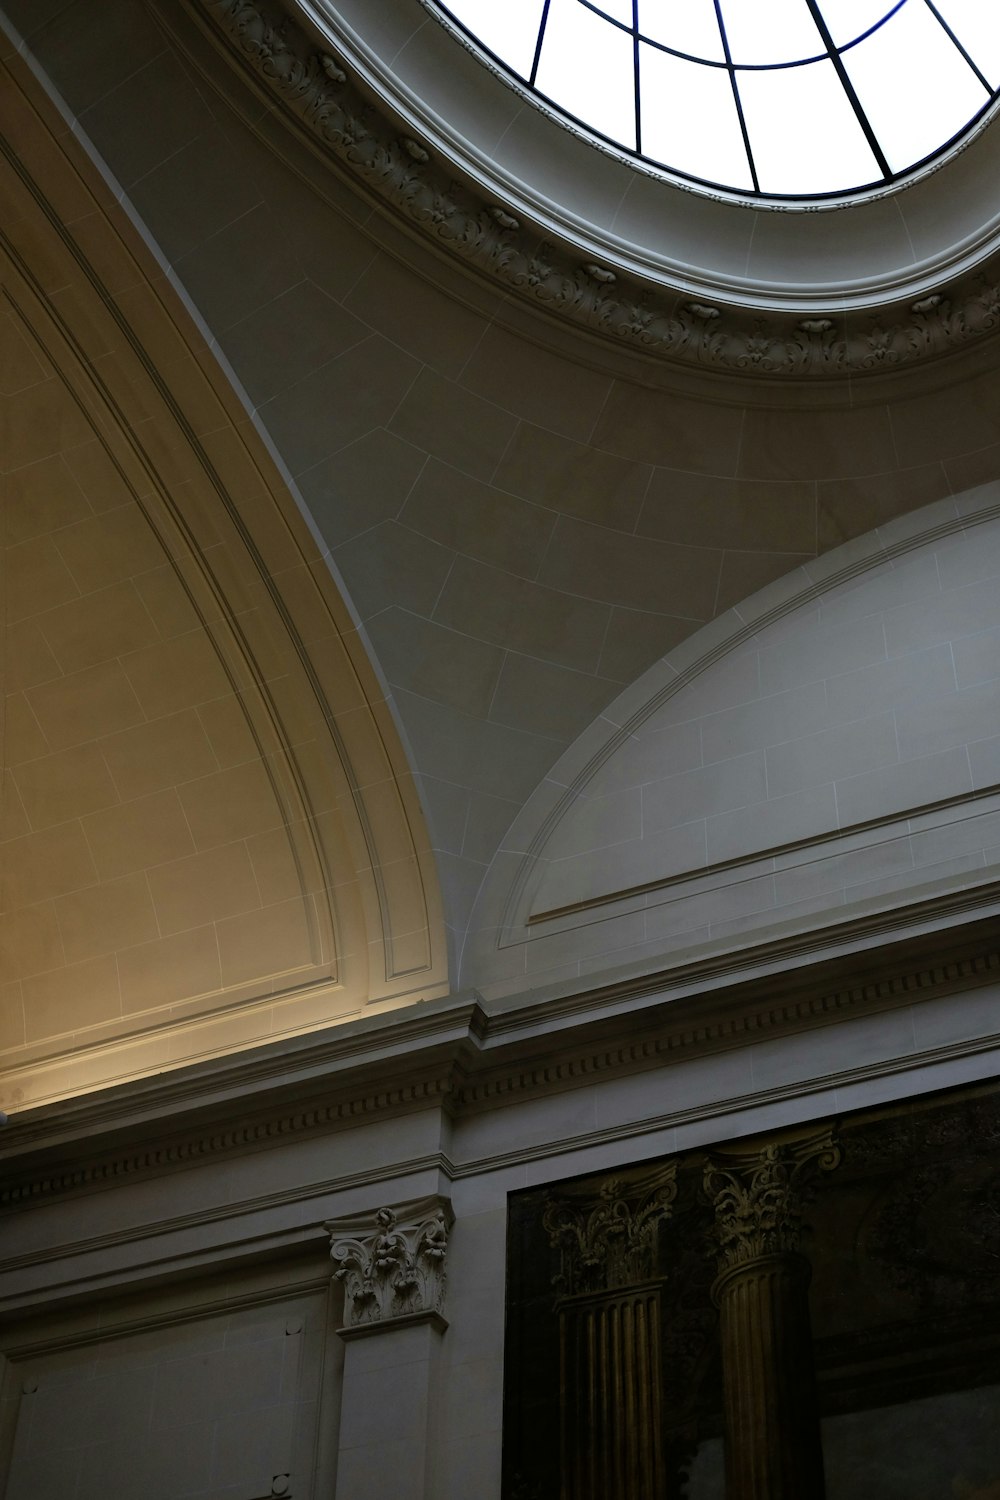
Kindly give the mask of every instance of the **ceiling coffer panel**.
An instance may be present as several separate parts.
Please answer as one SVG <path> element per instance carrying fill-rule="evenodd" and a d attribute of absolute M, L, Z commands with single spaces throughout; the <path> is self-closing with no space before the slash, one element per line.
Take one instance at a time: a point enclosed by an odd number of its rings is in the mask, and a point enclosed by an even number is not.
<path fill-rule="evenodd" d="M 0 1050 L 3 1107 L 24 1107 L 335 1022 L 374 1002 L 393 1004 L 438 992 L 444 977 L 436 887 L 403 757 L 373 674 L 319 549 L 253 429 L 169 285 L 87 166 L 66 153 L 22 78 L 6 92 L 3 272 L 4 633 L 3 801 L 0 805 Z"/>

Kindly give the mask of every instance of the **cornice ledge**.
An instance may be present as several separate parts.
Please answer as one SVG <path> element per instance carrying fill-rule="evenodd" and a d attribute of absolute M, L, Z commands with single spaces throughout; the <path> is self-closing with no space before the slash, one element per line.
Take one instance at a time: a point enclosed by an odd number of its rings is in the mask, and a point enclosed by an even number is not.
<path fill-rule="evenodd" d="M 381 1087 L 366 1091 L 354 1090 L 334 1100 L 259 1115 L 249 1120 L 175 1133 L 162 1141 L 143 1142 L 131 1150 L 106 1150 L 95 1158 L 37 1170 L 30 1168 L 9 1178 L 0 1189 L 0 1213 L 59 1195 L 109 1186 L 128 1176 L 153 1175 L 221 1156 L 244 1152 L 272 1145 L 281 1140 L 359 1122 L 367 1118 L 443 1106 L 453 1092 L 452 1063 L 439 1075 L 404 1082 L 390 1081 Z"/>
<path fill-rule="evenodd" d="M 948 892 L 902 907 L 892 907 L 766 938 L 754 944 L 716 944 L 714 951 L 694 950 L 696 957 L 681 955 L 669 966 L 624 965 L 617 973 L 603 972 L 591 987 L 581 988 L 579 981 L 565 980 L 490 1005 L 489 1043 L 495 1047 L 515 1033 L 527 1034 L 537 1027 L 552 1029 L 614 1013 L 624 1003 L 631 1009 L 669 997 L 671 1002 L 696 997 L 703 999 L 721 987 L 729 990 L 756 981 L 798 983 L 808 964 L 856 963 L 867 950 L 875 960 L 880 951 L 890 951 L 895 941 L 913 942 L 914 929 L 922 941 L 944 948 L 951 929 L 979 923 L 987 934 L 1000 911 L 1000 879 Z"/>
<path fill-rule="evenodd" d="M 714 1015 L 704 1014 L 703 1001 L 688 1004 L 670 1025 L 670 1012 L 655 1033 L 587 1049 L 546 1056 L 491 1069 L 457 1087 L 451 1101 L 452 1109 L 469 1109 L 505 1102 L 517 1096 L 576 1087 L 600 1075 L 624 1071 L 640 1071 L 675 1059 L 680 1054 L 718 1051 L 821 1025 L 855 1014 L 889 1009 L 1000 977 L 1000 950 L 993 949 L 925 964 L 921 967 L 872 975 L 855 983 L 813 992 L 807 985 L 791 989 L 778 999 L 758 994 L 755 1004 L 736 1000 Z"/>
<path fill-rule="evenodd" d="M 592 247 L 545 235 L 535 223 L 523 223 L 488 194 L 453 161 L 439 162 L 421 141 L 400 130 L 398 122 L 352 76 L 351 60 L 319 51 L 303 27 L 273 0 L 185 0 L 197 20 L 311 138 L 366 190 L 446 251 L 535 306 L 644 355 L 702 369 L 772 380 L 830 380 L 888 373 L 953 353 L 1000 332 L 1000 251 L 986 257 L 972 270 L 874 308 L 846 312 L 836 298 L 801 300 L 793 311 L 765 309 L 670 287 L 632 273 L 626 265 L 595 260 Z"/>
<path fill-rule="evenodd" d="M 0 1190 L 0 1211 L 9 1211 L 60 1195 L 110 1186 L 129 1176 L 150 1175 L 233 1153 L 244 1153 L 307 1133 L 323 1132 L 390 1114 L 429 1109 L 469 1112 L 537 1094 L 574 1089 L 596 1078 L 644 1071 L 676 1060 L 823 1025 L 849 1015 L 884 1010 L 997 979 L 1000 973 L 995 921 L 986 918 L 973 926 L 927 932 L 868 950 L 827 955 L 821 970 L 789 964 L 727 980 L 719 996 L 711 987 L 691 985 L 684 994 L 670 994 L 663 974 L 591 989 L 587 1014 L 549 1016 L 544 1027 L 536 1006 L 499 1012 L 475 1032 L 452 1029 L 448 1041 L 417 1048 L 400 1039 L 393 1073 L 385 1072 L 392 1054 L 381 1048 L 376 1080 L 369 1066 L 356 1079 L 338 1078 L 335 1093 L 315 1077 L 310 1097 L 287 1087 L 260 1101 L 252 1114 L 238 1096 L 182 1119 L 165 1107 L 160 1114 L 158 1139 L 149 1140 L 150 1119 L 122 1123 L 118 1140 L 101 1147 L 86 1135 L 86 1099 L 77 1108 L 78 1139 L 88 1141 L 87 1158 L 68 1162 L 53 1133 L 45 1139 L 38 1122 L 20 1138 L 16 1122 L 3 1132 L 9 1178 Z M 124 1143 L 144 1131 L 147 1135 L 131 1145 Z M 202 1088 L 211 1093 L 211 1079 L 202 1078 Z M 173 1114 L 174 1129 L 163 1136 Z"/>
<path fill-rule="evenodd" d="M 79 1139 L 92 1150 L 102 1137 L 122 1128 L 157 1127 L 164 1118 L 185 1109 L 220 1116 L 230 1107 L 239 1108 L 245 1119 L 256 1097 L 273 1098 L 275 1091 L 303 1096 L 319 1082 L 331 1089 L 345 1075 L 363 1076 L 366 1069 L 385 1071 L 388 1059 L 417 1051 L 426 1058 L 441 1048 L 449 1058 L 469 1040 L 474 1044 L 485 1035 L 489 1019 L 475 990 L 460 993 L 346 1021 L 325 1029 L 186 1067 L 14 1114 L 0 1138 L 0 1163 L 9 1157 L 12 1148 L 27 1150 L 37 1143 L 66 1148 Z"/>

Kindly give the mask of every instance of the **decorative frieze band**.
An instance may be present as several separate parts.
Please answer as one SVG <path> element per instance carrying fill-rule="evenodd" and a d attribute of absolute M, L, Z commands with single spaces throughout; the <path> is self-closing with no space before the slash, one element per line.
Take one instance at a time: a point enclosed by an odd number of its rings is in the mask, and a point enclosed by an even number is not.
<path fill-rule="evenodd" d="M 335 1278 L 343 1283 L 345 1293 L 343 1338 L 419 1321 L 432 1321 L 446 1327 L 443 1315 L 449 1230 L 454 1218 L 448 1199 L 432 1197 L 395 1208 L 386 1206 L 364 1216 L 327 1222 L 324 1227 L 330 1236 Z"/>
<path fill-rule="evenodd" d="M 392 1087 L 346 1086 L 339 1096 L 250 1120 L 220 1122 L 206 1129 L 182 1129 L 127 1150 L 93 1150 L 88 1160 L 58 1166 L 48 1158 L 30 1163 L 37 1128 L 32 1126 L 22 1147 L 24 1166 L 12 1148 L 21 1130 L 16 1114 L 4 1130 L 8 1179 L 0 1189 L 0 1212 L 138 1176 L 174 1170 L 188 1164 L 266 1146 L 285 1138 L 330 1129 L 360 1119 L 448 1104 L 451 1109 L 469 1111 L 503 1101 L 582 1085 L 592 1080 L 739 1043 L 782 1034 L 832 1018 L 913 1003 L 956 988 L 982 984 L 1000 972 L 1000 953 L 990 945 L 978 950 L 971 945 L 966 954 L 867 975 L 846 975 L 842 986 L 792 988 L 778 1000 L 772 993 L 750 998 L 745 1005 L 714 1014 L 701 1002 L 697 1018 L 675 1006 L 676 1021 L 651 1021 L 650 1032 L 637 1038 L 575 1042 L 571 1031 L 560 1055 L 547 1049 L 544 1061 L 518 1057 L 498 1064 L 486 1050 L 471 1067 L 465 1048 L 468 1040 L 475 1058 L 484 1038 L 474 1025 L 458 1045 L 463 1055 L 461 1070 L 447 1059 L 435 1076 Z M 574 1012 L 590 1012 L 597 1001 L 639 1000 L 666 990 L 663 974 L 651 974 L 640 980 L 582 993 L 568 1009 L 551 999 L 545 1005 L 552 1021 L 564 1025 Z M 924 1062 L 951 1053 L 950 1044 L 923 1054 Z M 760 1092 L 757 1099 L 785 1096 L 786 1089 Z M 522 1019 L 538 1020 L 530 1012 L 521 1011 Z"/>
<path fill-rule="evenodd" d="M 450 163 L 437 164 L 426 146 L 406 135 L 350 81 L 344 59 L 320 53 L 287 15 L 255 0 L 193 0 L 266 85 L 315 137 L 366 187 L 460 259 L 525 298 L 592 331 L 678 363 L 752 376 L 828 379 L 886 372 L 951 352 L 1000 330 L 1000 258 L 993 256 L 974 271 L 918 299 L 848 314 L 816 315 L 711 305 L 584 259 L 570 246 L 539 241 L 537 231 L 479 192 L 471 180 L 457 183 Z"/>

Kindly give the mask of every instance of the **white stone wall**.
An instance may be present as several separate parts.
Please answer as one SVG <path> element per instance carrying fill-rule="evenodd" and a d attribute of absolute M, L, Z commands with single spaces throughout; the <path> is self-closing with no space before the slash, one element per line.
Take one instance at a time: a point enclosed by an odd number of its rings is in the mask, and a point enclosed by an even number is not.
<path fill-rule="evenodd" d="M 989 485 L 904 518 L 789 574 L 693 637 L 613 703 L 555 768 L 509 833 L 479 903 L 463 974 L 492 992 L 594 972 L 597 968 L 770 938 L 783 931 L 835 921 L 990 878 L 1000 852 L 1000 687 L 996 649 L 1000 633 L 1000 491 Z"/>

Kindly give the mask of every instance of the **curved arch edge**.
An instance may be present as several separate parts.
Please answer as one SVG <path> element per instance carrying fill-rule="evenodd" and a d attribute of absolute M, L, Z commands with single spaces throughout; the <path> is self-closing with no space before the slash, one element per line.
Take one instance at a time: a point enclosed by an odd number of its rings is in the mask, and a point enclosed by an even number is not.
<path fill-rule="evenodd" d="M 463 982 L 506 990 L 575 963 L 578 973 L 620 962 L 656 962 L 667 952 L 758 942 L 799 924 L 821 944 L 825 925 L 877 904 L 887 909 L 991 879 L 990 831 L 1000 812 L 1000 784 L 988 754 L 996 686 L 954 679 L 951 633 L 968 655 L 977 636 L 991 628 L 989 572 L 1000 570 L 1000 486 L 991 484 L 913 512 L 789 573 L 703 628 L 632 684 L 567 751 L 526 804 L 496 857 L 474 912 L 463 964 Z M 965 742 L 982 742 L 970 774 Z M 963 608 L 970 618 L 952 630 L 949 613 Z M 940 557 L 945 559 L 940 595 L 935 592 Z"/>

